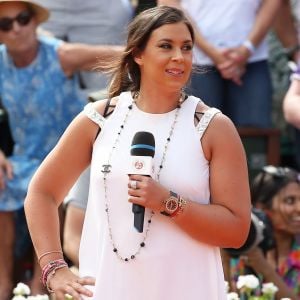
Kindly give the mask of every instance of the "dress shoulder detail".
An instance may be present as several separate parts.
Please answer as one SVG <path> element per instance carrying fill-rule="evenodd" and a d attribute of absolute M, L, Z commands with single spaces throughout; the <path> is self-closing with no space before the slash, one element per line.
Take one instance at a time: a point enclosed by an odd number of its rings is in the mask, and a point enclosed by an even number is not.
<path fill-rule="evenodd" d="M 212 107 L 207 110 L 202 117 L 199 123 L 197 124 L 196 129 L 201 139 L 210 122 L 216 114 L 221 113 L 221 112 L 219 109 L 215 108 Z"/>
<path fill-rule="evenodd" d="M 103 127 L 105 122 L 105 118 L 94 108 L 93 103 L 88 103 L 84 108 L 84 112 L 87 117 L 94 122 L 99 125 L 100 129 L 101 128 Z"/>

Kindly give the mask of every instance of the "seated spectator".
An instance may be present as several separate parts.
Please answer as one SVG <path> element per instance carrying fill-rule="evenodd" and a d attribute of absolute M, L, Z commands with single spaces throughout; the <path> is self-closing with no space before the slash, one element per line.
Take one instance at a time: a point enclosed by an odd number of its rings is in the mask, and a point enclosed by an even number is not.
<path fill-rule="evenodd" d="M 78 91 L 78 79 L 74 74 L 79 70 L 91 70 L 96 64 L 98 59 L 105 59 L 119 54 L 120 47 L 106 46 L 94 46 L 65 43 L 52 37 L 38 36 L 36 32 L 37 26 L 48 19 L 50 11 L 30 0 L 15 1 L 11 0 L 0 0 L 0 54 L 0 97 L 9 117 L 9 124 L 15 144 L 12 155 L 8 158 L 0 149 L 0 300 L 10 300 L 13 283 L 13 268 L 14 262 L 13 251 L 15 240 L 15 229 L 14 216 L 18 211 L 23 209 L 23 203 L 26 195 L 28 183 L 36 169 L 55 144 L 66 127 L 72 119 L 82 108 L 85 103 L 84 99 L 80 98 Z M 34 272 L 31 284 L 33 295 L 43 291 L 39 279 L 39 266 Z"/>
<path fill-rule="evenodd" d="M 235 282 L 238 276 L 253 271 L 260 277 L 263 282 L 273 282 L 279 289 L 276 295 L 277 299 L 288 297 L 295 300 L 300 298 L 300 242 L 299 238 L 300 230 L 300 194 L 299 173 L 292 169 L 288 168 L 267 166 L 254 178 L 251 191 L 253 205 L 263 211 L 271 222 L 273 235 L 275 242 L 274 248 L 264 253 L 260 244 L 257 246 L 253 244 L 247 251 L 236 258 L 230 257 L 228 250 L 223 250 L 223 258 L 226 280 L 230 282 L 234 291 Z"/>

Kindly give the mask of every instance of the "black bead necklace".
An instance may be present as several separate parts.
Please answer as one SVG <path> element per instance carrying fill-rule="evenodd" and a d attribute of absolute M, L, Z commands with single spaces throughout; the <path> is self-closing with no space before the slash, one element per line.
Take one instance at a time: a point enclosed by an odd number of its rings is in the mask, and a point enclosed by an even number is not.
<path fill-rule="evenodd" d="M 135 93 L 132 103 L 128 106 L 128 110 L 120 127 L 113 145 L 108 157 L 107 163 L 102 166 L 104 191 L 105 209 L 106 214 L 107 218 L 109 235 L 112 246 L 113 251 L 120 260 L 127 262 L 134 260 L 138 254 L 140 254 L 142 248 L 146 246 L 145 242 L 147 238 L 149 232 L 152 219 L 155 213 L 151 211 L 143 237 L 137 249 L 134 253 L 130 255 L 125 257 L 121 255 L 119 250 L 116 245 L 113 236 L 110 219 L 110 213 L 108 195 L 108 191 L 107 178 L 110 172 L 111 164 L 111 160 L 114 152 L 116 151 L 117 145 L 119 143 L 121 135 L 128 120 L 130 114 L 136 104 L 136 100 L 138 99 L 139 93 Z M 174 119 L 170 129 L 169 134 L 164 147 L 164 152 L 163 152 L 161 161 L 156 176 L 158 182 L 159 180 L 161 171 L 163 168 L 167 152 L 168 146 L 172 138 L 177 121 L 181 105 L 185 98 L 182 94 L 177 105 Z"/>

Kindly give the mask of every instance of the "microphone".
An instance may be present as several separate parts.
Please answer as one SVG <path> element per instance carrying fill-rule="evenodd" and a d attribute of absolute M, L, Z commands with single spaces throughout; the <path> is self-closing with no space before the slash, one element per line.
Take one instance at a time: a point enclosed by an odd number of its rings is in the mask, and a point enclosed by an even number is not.
<path fill-rule="evenodd" d="M 155 152 L 155 140 L 153 134 L 149 132 L 140 131 L 135 134 L 133 138 L 130 151 L 131 157 L 131 162 L 129 174 L 137 174 L 151 177 L 153 173 L 153 159 Z M 144 221 L 145 207 L 137 204 L 132 204 L 132 211 L 134 214 L 134 226 L 139 233 L 143 232 Z"/>

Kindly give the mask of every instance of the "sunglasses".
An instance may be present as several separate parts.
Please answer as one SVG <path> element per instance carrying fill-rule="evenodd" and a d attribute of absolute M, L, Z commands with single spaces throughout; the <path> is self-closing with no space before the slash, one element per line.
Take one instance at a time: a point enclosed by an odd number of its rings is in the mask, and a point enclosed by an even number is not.
<path fill-rule="evenodd" d="M 295 172 L 295 171 L 287 167 L 277 167 L 270 165 L 263 167 L 262 171 L 263 169 L 264 174 L 268 174 L 278 178 L 284 178 L 284 177 L 292 179 L 293 177 L 296 181 L 300 181 L 300 174 Z"/>
<path fill-rule="evenodd" d="M 13 23 L 16 21 L 21 26 L 26 26 L 31 20 L 34 14 L 32 12 L 28 11 L 22 11 L 14 18 L 4 17 L 0 19 L 0 30 L 6 32 L 10 31 L 13 27 Z"/>
<path fill-rule="evenodd" d="M 255 187 L 252 191 L 252 197 L 254 201 L 263 203 L 268 204 L 274 195 L 283 187 L 290 182 L 296 182 L 300 183 L 300 178 L 299 173 L 287 167 L 277 167 L 269 165 L 262 168 L 261 176 L 256 183 Z M 268 176 L 272 176 L 273 181 L 265 180 L 270 177 Z"/>

